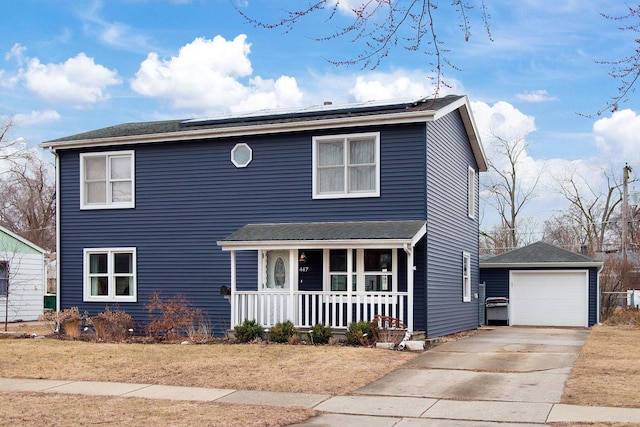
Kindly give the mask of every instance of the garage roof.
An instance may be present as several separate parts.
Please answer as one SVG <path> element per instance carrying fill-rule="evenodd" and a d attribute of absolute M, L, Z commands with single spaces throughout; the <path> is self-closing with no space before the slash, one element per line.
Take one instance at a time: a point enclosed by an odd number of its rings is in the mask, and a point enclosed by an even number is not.
<path fill-rule="evenodd" d="M 574 252 L 540 241 L 481 261 L 480 268 L 514 268 L 523 267 L 527 268 L 536 267 L 600 267 L 603 263 L 596 260 Z"/>

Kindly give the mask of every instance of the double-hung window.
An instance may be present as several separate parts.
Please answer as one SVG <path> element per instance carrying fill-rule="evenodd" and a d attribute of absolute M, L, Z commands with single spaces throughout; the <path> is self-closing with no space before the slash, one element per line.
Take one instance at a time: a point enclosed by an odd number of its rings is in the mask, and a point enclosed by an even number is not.
<path fill-rule="evenodd" d="M 463 302 L 471 302 L 471 257 L 469 253 L 463 251 L 463 259 L 462 272 L 463 270 L 462 279 L 462 292 Z"/>
<path fill-rule="evenodd" d="M 133 151 L 121 151 L 119 152 L 97 153 L 85 153 L 80 155 L 81 202 L 81 209 L 129 208 L 135 207 L 135 160 Z"/>
<path fill-rule="evenodd" d="M 325 270 L 328 276 L 329 291 L 347 291 L 349 276 L 346 271 L 351 271 L 352 292 L 392 292 L 396 289 L 397 271 L 397 249 L 331 249 L 325 251 Z"/>
<path fill-rule="evenodd" d="M 0 297 L 6 297 L 8 293 L 9 287 L 9 263 L 6 261 L 0 261 Z"/>
<path fill-rule="evenodd" d="M 84 301 L 93 301 L 136 302 L 137 295 L 136 284 L 136 248 L 97 248 L 84 250 Z"/>
<path fill-rule="evenodd" d="M 347 249 L 337 249 L 329 251 L 329 275 L 330 291 L 347 291 L 348 287 L 348 273 L 347 275 L 349 260 Z M 351 255 L 352 287 L 353 292 L 357 290 L 356 285 L 357 281 L 355 259 L 356 250 L 351 250 L 352 256 Z"/>
<path fill-rule="evenodd" d="M 380 196 L 380 133 L 371 133 L 315 137 L 313 139 L 313 198 L 375 197 Z"/>

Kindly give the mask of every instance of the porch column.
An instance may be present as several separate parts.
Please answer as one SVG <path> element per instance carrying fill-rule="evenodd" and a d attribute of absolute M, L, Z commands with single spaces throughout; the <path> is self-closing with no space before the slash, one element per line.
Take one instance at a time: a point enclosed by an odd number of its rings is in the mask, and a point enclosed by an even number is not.
<path fill-rule="evenodd" d="M 294 286 L 297 291 L 298 287 L 298 276 L 297 272 L 298 266 L 298 251 L 294 249 L 291 249 L 289 259 L 290 266 L 289 267 L 289 284 L 290 282 L 289 291 L 289 296 L 288 300 L 287 309 L 288 319 L 284 320 L 291 320 L 296 326 L 298 323 L 295 314 L 294 307 L 296 306 L 294 303 Z"/>
<path fill-rule="evenodd" d="M 231 290 L 230 301 L 230 315 L 231 317 L 230 328 L 232 328 L 237 325 L 235 325 L 236 296 L 235 291 L 236 293 L 236 251 L 231 249 L 231 279 L 230 286 Z"/>
<path fill-rule="evenodd" d="M 413 307 L 414 297 L 414 267 L 413 246 L 405 245 L 405 252 L 407 255 L 407 274 L 406 272 L 407 280 L 407 326 L 408 330 L 413 331 L 414 323 Z"/>

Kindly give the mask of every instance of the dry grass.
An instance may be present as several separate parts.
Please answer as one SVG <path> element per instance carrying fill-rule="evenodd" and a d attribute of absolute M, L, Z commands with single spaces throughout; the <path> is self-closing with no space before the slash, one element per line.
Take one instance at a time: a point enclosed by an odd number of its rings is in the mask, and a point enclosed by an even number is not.
<path fill-rule="evenodd" d="M 113 398 L 73 395 L 60 395 L 41 393 L 0 393 L 0 399 L 4 403 L 0 418 L 0 424 L 30 427 L 106 424 L 113 426 L 137 426 L 146 425 L 183 427 L 202 426 L 252 426 L 261 427 L 286 425 L 301 422 L 314 415 L 316 411 L 299 408 L 284 408 L 263 406 L 162 400 L 151 400 L 135 398 Z"/>
<path fill-rule="evenodd" d="M 0 377 L 58 379 L 92 381 L 91 380 L 215 388 L 339 394 L 348 393 L 377 379 L 413 358 L 415 354 L 370 348 L 334 346 L 299 346 L 272 344 L 219 344 L 197 345 L 141 344 L 103 344 L 51 339 L 16 339 L 0 341 Z"/>
<path fill-rule="evenodd" d="M 218 344 L 196 345 L 162 344 L 110 344 L 52 339 L 0 339 L 0 377 L 108 381 L 251 390 L 344 394 L 359 388 L 393 370 L 416 354 L 370 348 L 330 346 L 301 346 L 266 344 Z M 54 426 L 102 423 L 119 426 L 139 425 L 206 426 L 281 426 L 300 422 L 314 415 L 315 411 L 302 408 L 286 408 L 262 406 L 85 396 L 38 393 L 0 393 L 5 408 L 0 415 L 0 424 L 33 426 L 45 424 Z M 46 334 L 51 332 L 44 325 L 13 324 L 11 329 L 30 334 Z"/>
<path fill-rule="evenodd" d="M 640 356 L 640 329 L 626 326 L 608 326 L 600 325 L 593 327 L 567 382 L 562 400 L 562 403 L 582 405 L 624 407 L 640 408 Z"/>

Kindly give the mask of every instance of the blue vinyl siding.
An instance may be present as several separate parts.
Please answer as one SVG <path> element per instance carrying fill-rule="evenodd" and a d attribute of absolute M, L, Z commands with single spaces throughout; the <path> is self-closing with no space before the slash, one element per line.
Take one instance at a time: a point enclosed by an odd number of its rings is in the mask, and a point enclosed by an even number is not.
<path fill-rule="evenodd" d="M 426 329 L 428 337 L 436 337 L 478 327 L 478 308 L 477 299 L 473 298 L 478 291 L 479 272 L 478 267 L 478 210 L 477 206 L 478 184 L 476 179 L 475 197 L 476 205 L 474 218 L 468 218 L 467 178 L 469 165 L 477 171 L 477 166 L 459 113 L 456 111 L 436 121 L 428 124 L 427 131 L 427 248 L 426 252 L 427 282 L 425 298 L 426 312 Z M 463 252 L 468 252 L 471 256 L 471 302 L 462 302 L 462 280 Z"/>
<path fill-rule="evenodd" d="M 83 248 L 102 247 L 137 247 L 138 302 L 116 304 L 143 324 L 149 317 L 144 307 L 155 290 L 168 297 L 180 293 L 202 309 L 218 333 L 229 327 L 229 301 L 219 295 L 220 285 L 230 285 L 230 254 L 221 250 L 215 243 L 249 223 L 333 221 L 401 220 L 425 218 L 425 124 L 353 129 L 348 133 L 381 131 L 381 197 L 372 198 L 312 200 L 311 139 L 314 135 L 345 134 L 343 129 L 214 140 L 128 145 L 80 151 L 76 149 L 59 150 L 60 168 L 60 263 L 61 309 L 75 306 L 92 316 L 105 309 L 105 303 L 83 303 Z M 132 209 L 79 210 L 79 153 L 115 150 L 135 150 L 136 207 Z M 257 253 L 253 251 L 238 251 L 238 289 L 257 289 Z M 230 151 L 239 142 L 247 143 L 253 149 L 253 160 L 248 167 L 238 169 L 230 161 Z M 416 286 L 424 285 L 416 276 Z"/>

